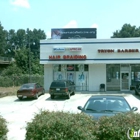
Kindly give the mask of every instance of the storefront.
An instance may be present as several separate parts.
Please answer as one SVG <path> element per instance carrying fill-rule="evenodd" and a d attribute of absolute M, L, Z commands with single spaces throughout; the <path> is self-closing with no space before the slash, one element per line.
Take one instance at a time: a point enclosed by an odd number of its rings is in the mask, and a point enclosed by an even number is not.
<path fill-rule="evenodd" d="M 40 64 L 44 64 L 44 86 L 46 90 L 49 90 L 50 83 L 54 80 L 68 79 L 75 82 L 77 91 L 99 91 L 99 84 L 104 83 L 107 91 L 125 91 L 130 90 L 130 86 L 140 81 L 140 38 L 120 38 L 116 39 L 64 39 L 40 40 Z"/>

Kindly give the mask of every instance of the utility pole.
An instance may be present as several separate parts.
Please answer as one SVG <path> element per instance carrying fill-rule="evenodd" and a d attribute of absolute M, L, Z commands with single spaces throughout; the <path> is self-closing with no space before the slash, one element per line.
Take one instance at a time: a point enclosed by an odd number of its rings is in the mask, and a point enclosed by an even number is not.
<path fill-rule="evenodd" d="M 30 45 L 30 40 L 29 42 L 29 81 L 31 84 L 31 52 L 30 54 L 31 50 Z"/>

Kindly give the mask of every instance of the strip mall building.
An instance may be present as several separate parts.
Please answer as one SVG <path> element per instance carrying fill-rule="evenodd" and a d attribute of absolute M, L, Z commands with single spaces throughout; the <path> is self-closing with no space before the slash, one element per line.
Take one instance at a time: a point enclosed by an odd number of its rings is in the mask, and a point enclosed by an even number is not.
<path fill-rule="evenodd" d="M 44 64 L 44 84 L 45 90 L 49 90 L 50 83 L 54 80 L 68 79 L 75 82 L 77 91 L 99 91 L 99 85 L 104 82 L 106 91 L 130 91 L 130 86 L 134 84 L 135 82 L 140 81 L 140 38 L 118 38 L 116 39 L 62 39 L 40 40 L 40 64 Z"/>

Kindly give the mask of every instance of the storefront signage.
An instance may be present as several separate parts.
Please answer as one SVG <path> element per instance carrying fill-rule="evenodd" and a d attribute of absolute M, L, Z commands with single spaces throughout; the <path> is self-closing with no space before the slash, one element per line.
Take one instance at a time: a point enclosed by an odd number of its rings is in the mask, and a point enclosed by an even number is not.
<path fill-rule="evenodd" d="M 63 52 L 67 50 L 70 51 L 81 51 L 82 49 L 82 47 L 53 47 L 53 51 L 58 52 Z"/>
<path fill-rule="evenodd" d="M 139 52 L 139 50 L 137 49 L 118 49 L 119 54 L 120 53 L 122 53 L 125 52 L 123 53 L 128 52 Z"/>
<path fill-rule="evenodd" d="M 83 49 L 80 47 L 72 47 L 68 49 L 71 51 L 81 51 Z"/>
<path fill-rule="evenodd" d="M 55 47 L 54 46 L 53 51 L 60 52 L 66 51 L 65 50 L 65 48 L 63 47 Z"/>
<path fill-rule="evenodd" d="M 70 65 L 71 66 L 67 66 L 67 70 L 74 70 L 74 66 Z"/>
<path fill-rule="evenodd" d="M 114 49 L 98 49 L 98 52 L 101 53 L 110 53 L 114 52 Z"/>
<path fill-rule="evenodd" d="M 51 29 L 51 38 L 54 39 L 75 39 L 90 38 L 96 38 L 97 34 L 97 29 L 95 28 L 55 28 Z"/>
<path fill-rule="evenodd" d="M 98 53 L 112 53 L 116 52 L 121 53 L 128 53 L 139 52 L 139 49 L 116 49 L 118 50 L 112 49 L 98 49 Z"/>
<path fill-rule="evenodd" d="M 64 56 L 56 55 L 51 55 L 50 54 L 49 59 L 57 59 L 55 60 L 60 59 L 86 59 L 88 57 L 85 55 L 62 55 Z"/>

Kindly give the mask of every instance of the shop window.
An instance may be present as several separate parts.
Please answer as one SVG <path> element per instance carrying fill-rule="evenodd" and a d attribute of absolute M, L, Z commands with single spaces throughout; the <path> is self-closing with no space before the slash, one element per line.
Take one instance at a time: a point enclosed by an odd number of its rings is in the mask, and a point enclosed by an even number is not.
<path fill-rule="evenodd" d="M 84 71 L 88 71 L 88 65 L 84 65 Z"/>
<path fill-rule="evenodd" d="M 132 64 L 131 67 L 131 85 L 135 85 L 140 83 L 140 65 L 138 64 Z"/>
<path fill-rule="evenodd" d="M 75 65 L 75 71 L 79 71 L 79 65 Z"/>
<path fill-rule="evenodd" d="M 61 65 L 58 66 L 58 71 L 61 71 Z"/>

